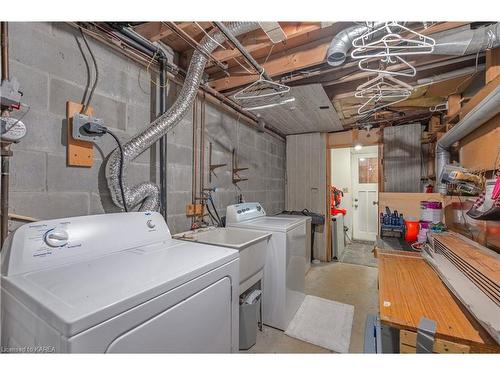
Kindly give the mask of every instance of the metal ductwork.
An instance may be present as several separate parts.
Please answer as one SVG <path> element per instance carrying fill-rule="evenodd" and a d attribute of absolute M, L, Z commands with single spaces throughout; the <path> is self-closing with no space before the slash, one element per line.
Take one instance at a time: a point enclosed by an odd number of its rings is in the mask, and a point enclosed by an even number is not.
<path fill-rule="evenodd" d="M 496 23 L 491 25 L 472 30 L 472 29 L 462 31 L 455 33 L 436 39 L 436 43 L 432 54 L 460 56 L 473 54 L 500 46 L 500 23 Z"/>
<path fill-rule="evenodd" d="M 344 63 L 346 59 L 348 51 L 352 48 L 352 42 L 355 38 L 359 37 L 373 29 L 379 28 L 385 24 L 385 22 L 378 22 L 374 23 L 373 27 L 369 27 L 365 25 L 358 25 L 347 28 L 339 32 L 332 40 L 327 52 L 327 61 L 329 65 L 334 66 L 339 66 Z"/>
<path fill-rule="evenodd" d="M 471 29 L 449 34 L 436 39 L 436 43 L 432 54 L 460 56 L 472 54 L 500 46 L 500 24 L 496 23 L 491 25 L 472 30 Z M 344 63 L 348 52 L 352 47 L 352 40 L 371 30 L 379 28 L 385 24 L 384 22 L 377 22 L 371 27 L 363 25 L 358 25 L 347 28 L 338 33 L 333 39 L 327 52 L 327 61 L 330 66 L 338 66 Z"/>
<path fill-rule="evenodd" d="M 126 202 L 128 207 L 133 207 L 141 203 L 140 211 L 152 210 L 157 211 L 160 205 L 159 188 L 156 184 L 149 182 L 144 182 L 132 187 L 127 186 L 125 182 L 126 170 L 130 162 L 153 145 L 159 139 L 177 125 L 184 117 L 189 110 L 197 94 L 207 60 L 205 55 L 195 50 L 192 57 L 185 79 L 184 84 L 175 103 L 162 115 L 150 124 L 146 129 L 135 136 L 123 146 L 124 161 L 122 175 Z M 106 166 L 106 176 L 113 201 L 118 207 L 123 207 L 120 190 L 120 153 L 117 148 L 111 155 Z M 219 44 L 224 42 L 226 38 L 221 32 L 215 32 L 210 37 L 206 35 L 200 43 L 204 51 L 209 54 L 215 50 Z M 232 35 L 240 35 L 258 29 L 260 25 L 256 22 L 233 22 L 226 25 Z"/>
<path fill-rule="evenodd" d="M 441 138 L 439 140 L 436 145 L 436 174 L 438 193 L 446 194 L 447 190 L 445 184 L 441 183 L 441 174 L 446 164 L 450 164 L 450 149 L 453 144 L 461 140 L 495 116 L 500 112 L 500 87 L 497 87 L 486 97 L 460 121 Z"/>

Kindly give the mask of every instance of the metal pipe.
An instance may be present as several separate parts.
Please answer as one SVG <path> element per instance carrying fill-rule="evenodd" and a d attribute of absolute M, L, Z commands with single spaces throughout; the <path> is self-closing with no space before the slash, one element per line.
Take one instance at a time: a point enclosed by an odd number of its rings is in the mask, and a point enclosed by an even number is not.
<path fill-rule="evenodd" d="M 8 214 L 9 204 L 9 192 L 10 160 L 12 153 L 10 149 L 10 143 L 4 142 L 0 140 L 0 156 L 1 160 L 0 165 L 0 216 L 0 250 L 8 234 L 8 228 L 9 218 Z M 10 79 L 9 66 L 8 31 L 8 22 L 0 22 L 0 37 L 1 69 L 1 81 L 8 80 Z M 9 110 L 1 108 L 1 116 L 9 116 Z"/>
<path fill-rule="evenodd" d="M 204 189 L 205 157 L 205 104 L 206 106 L 205 97 L 203 94 L 201 103 L 200 124 L 200 187 L 199 191 L 200 197 L 203 193 Z"/>
<path fill-rule="evenodd" d="M 167 135 L 165 134 L 159 141 L 159 147 L 160 189 L 160 212 L 167 222 Z M 159 60 L 160 65 L 159 86 L 159 114 L 160 116 L 164 114 L 166 110 L 167 86 L 166 57 L 165 59 L 162 55 Z"/>
<path fill-rule="evenodd" d="M 2 53 L 1 56 L 1 74 L 2 80 L 9 80 L 9 67 L 8 44 L 8 22 L 0 22 L 1 44 L 1 49 Z"/>
<path fill-rule="evenodd" d="M 461 140 L 495 116 L 500 112 L 500 87 L 497 87 L 488 95 L 461 120 L 441 138 L 438 141 L 436 145 L 436 178 L 438 191 L 445 195 L 447 191 L 446 185 L 441 182 L 441 175 L 444 168 L 450 161 L 450 150 L 453 144 Z"/>
<path fill-rule="evenodd" d="M 255 70 L 267 80 L 271 80 L 271 79 L 264 69 L 253 57 L 239 41 L 231 32 L 222 22 L 213 22 L 217 27 L 223 34 L 239 51 L 249 63 L 253 66 Z"/>

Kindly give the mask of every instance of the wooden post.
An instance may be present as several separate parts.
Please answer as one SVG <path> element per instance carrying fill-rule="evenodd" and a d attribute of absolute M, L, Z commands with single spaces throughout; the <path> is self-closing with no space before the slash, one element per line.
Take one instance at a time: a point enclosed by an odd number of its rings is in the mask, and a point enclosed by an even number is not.
<path fill-rule="evenodd" d="M 449 96 L 448 97 L 448 104 L 447 119 L 451 119 L 455 117 L 460 113 L 461 107 L 461 94 L 453 94 Z M 448 122 L 446 124 L 446 131 L 448 131 L 452 126 L 453 125 Z"/>
<path fill-rule="evenodd" d="M 440 130 L 441 126 L 441 120 L 439 115 L 433 115 L 430 120 L 429 125 L 429 132 L 436 132 Z"/>
<path fill-rule="evenodd" d="M 485 79 L 485 83 L 487 84 L 497 77 L 500 73 L 500 48 L 496 48 L 494 49 L 490 49 L 486 51 L 486 64 Z"/>

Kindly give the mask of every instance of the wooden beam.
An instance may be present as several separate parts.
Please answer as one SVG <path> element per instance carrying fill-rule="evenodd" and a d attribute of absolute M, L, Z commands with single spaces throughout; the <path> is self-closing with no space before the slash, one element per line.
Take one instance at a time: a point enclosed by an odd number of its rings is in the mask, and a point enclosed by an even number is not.
<path fill-rule="evenodd" d="M 134 30 L 150 41 L 155 42 L 175 34 L 173 30 L 163 23 L 161 22 L 149 22 L 142 24 L 135 27 Z M 184 29 L 192 25 L 194 22 L 177 22 L 176 24 L 180 29 Z M 211 24 L 207 22 L 201 22 L 200 25 L 202 27 L 207 27 Z M 203 30 L 199 30 L 200 34 Z"/>
<path fill-rule="evenodd" d="M 270 56 L 269 61 L 262 65 L 265 70 L 271 77 L 299 69 L 304 68 L 324 62 L 326 57 L 326 52 L 332 39 L 328 37 L 287 51 L 287 55 L 277 54 Z M 250 83 L 258 79 L 259 75 L 247 74 L 249 75 L 227 77 L 215 80 L 208 84 L 217 91 L 223 91 Z"/>
<path fill-rule="evenodd" d="M 245 48 L 250 53 L 263 49 L 270 48 L 273 44 L 266 35 L 263 30 L 259 29 L 242 37 L 240 41 Z M 282 43 L 286 45 L 290 39 L 321 29 L 321 24 L 317 22 L 298 23 L 294 22 L 292 23 L 280 23 L 281 26 L 287 38 L 287 42 Z M 241 55 L 237 49 L 219 49 L 213 53 L 214 57 L 223 62 L 237 57 Z"/>
<path fill-rule="evenodd" d="M 459 94 L 453 94 L 448 96 L 447 100 L 448 106 L 447 114 L 445 119 L 446 121 L 450 121 L 456 118 L 460 112 L 461 108 L 461 95 Z M 448 122 L 446 125 L 448 131 L 448 124 L 449 126 Z"/>
<path fill-rule="evenodd" d="M 486 73 L 485 82 L 486 84 L 490 82 L 498 76 L 500 75 L 500 48 L 496 48 L 494 49 L 490 49 L 486 51 Z"/>
<path fill-rule="evenodd" d="M 441 32 L 460 27 L 470 24 L 470 22 L 442 22 L 431 26 L 424 30 L 420 31 L 421 34 L 425 35 L 429 35 Z"/>

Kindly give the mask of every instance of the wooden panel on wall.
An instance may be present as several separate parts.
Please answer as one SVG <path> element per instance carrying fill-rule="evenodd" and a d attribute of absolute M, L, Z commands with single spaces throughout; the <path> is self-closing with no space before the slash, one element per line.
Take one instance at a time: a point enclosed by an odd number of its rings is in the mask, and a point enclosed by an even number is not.
<path fill-rule="evenodd" d="M 285 204 L 286 210 L 302 210 L 306 208 L 310 211 L 325 215 L 327 206 L 326 197 L 326 136 L 320 133 L 311 133 L 309 134 L 295 135 L 287 136 L 286 149 L 286 200 Z M 327 242 L 327 230 L 323 227 L 318 227 L 315 235 L 314 252 L 315 258 L 324 261 L 328 261 Z"/>
<path fill-rule="evenodd" d="M 460 164 L 467 168 L 474 170 L 491 170 L 496 168 L 500 168 L 500 160 L 496 160 L 500 149 L 500 114 L 491 119 L 460 142 L 459 149 Z"/>
<path fill-rule="evenodd" d="M 383 136 L 384 152 L 383 158 L 384 168 L 384 191 L 389 192 L 419 192 L 421 188 L 421 127 L 420 123 L 416 123 L 401 126 L 384 128 Z"/>
<path fill-rule="evenodd" d="M 67 121 L 67 166 L 84 167 L 92 167 L 93 163 L 93 143 L 91 142 L 74 139 L 72 135 L 72 128 L 73 116 L 81 111 L 83 106 L 82 104 L 69 101 L 66 103 Z M 88 107 L 85 114 L 89 116 L 93 116 L 93 107 Z"/>
<path fill-rule="evenodd" d="M 385 211 L 385 207 L 388 206 L 392 211 L 396 209 L 399 213 L 403 213 L 406 218 L 412 217 L 420 219 L 420 201 L 438 201 L 442 202 L 443 199 L 441 193 L 403 193 L 383 192 L 379 192 L 379 214 Z"/>
<path fill-rule="evenodd" d="M 327 146 L 329 148 L 340 148 L 351 147 L 358 143 L 364 146 L 375 145 L 379 143 L 381 136 L 381 131 L 378 129 L 374 129 L 368 132 L 365 129 L 355 131 L 351 130 L 342 132 L 328 133 Z"/>

